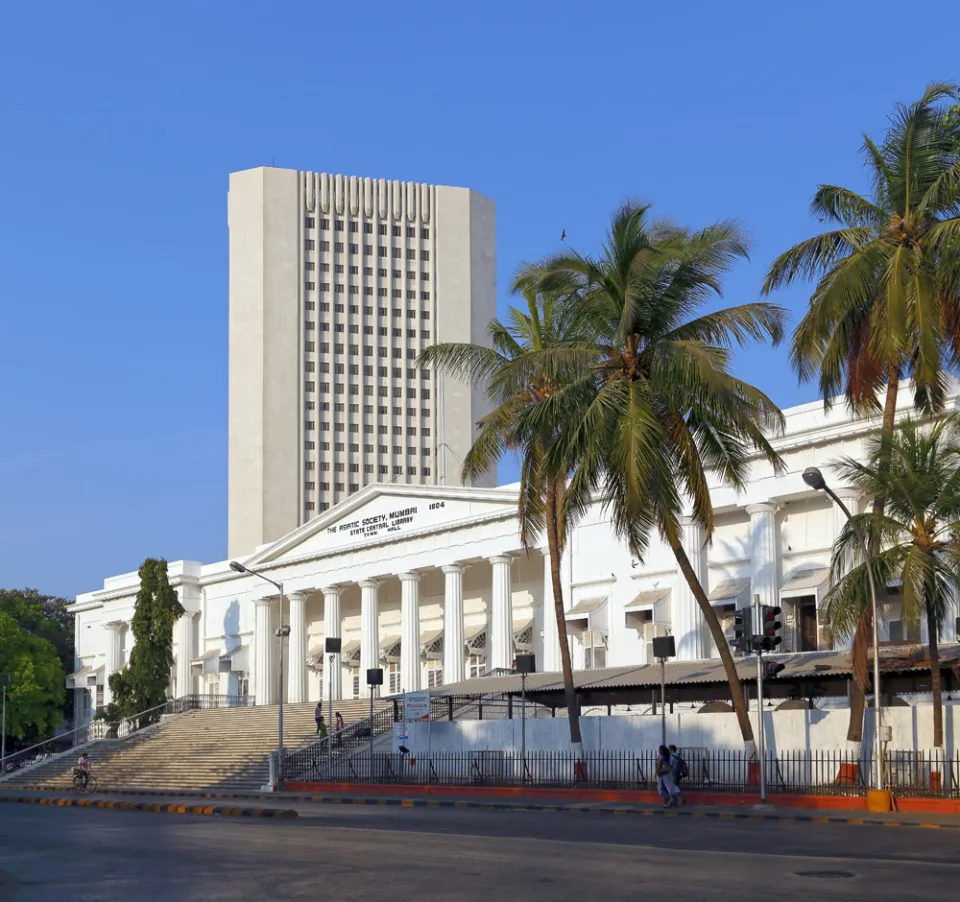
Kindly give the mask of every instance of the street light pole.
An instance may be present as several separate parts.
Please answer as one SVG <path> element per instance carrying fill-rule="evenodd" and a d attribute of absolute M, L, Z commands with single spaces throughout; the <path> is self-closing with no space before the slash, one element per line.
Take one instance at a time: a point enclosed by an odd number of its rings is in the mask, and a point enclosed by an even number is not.
<path fill-rule="evenodd" d="M 5 766 L 6 750 L 5 746 L 6 734 L 6 707 L 7 685 L 10 681 L 10 674 L 4 674 L 0 680 L 2 683 L 2 727 L 0 727 L 0 778 L 5 772 Z"/>
<path fill-rule="evenodd" d="M 851 512 L 826 482 L 820 470 L 815 467 L 808 467 L 803 474 L 803 481 L 813 489 L 824 491 L 839 508 L 853 528 L 865 563 L 871 597 L 873 655 L 873 682 L 875 707 L 874 744 L 874 761 L 873 776 L 875 789 L 883 790 L 882 745 L 881 735 L 882 715 L 879 655 L 878 603 L 877 590 L 869 550 L 863 534 L 853 519 Z"/>
<path fill-rule="evenodd" d="M 284 681 L 283 677 L 284 663 L 284 640 L 289 633 L 289 626 L 284 624 L 284 590 L 282 582 L 277 582 L 256 571 L 251 570 L 237 561 L 231 561 L 229 565 L 235 572 L 253 575 L 272 585 L 278 589 L 280 598 L 279 626 L 275 633 L 279 639 L 279 664 L 278 687 L 279 692 L 278 715 L 278 739 L 276 765 L 276 779 L 278 787 L 282 787 L 282 768 L 284 733 Z"/>

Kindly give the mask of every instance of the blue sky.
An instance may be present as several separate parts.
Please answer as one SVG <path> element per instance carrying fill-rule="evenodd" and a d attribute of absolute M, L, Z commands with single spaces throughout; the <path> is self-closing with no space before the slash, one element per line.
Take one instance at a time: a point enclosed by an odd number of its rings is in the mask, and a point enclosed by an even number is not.
<path fill-rule="evenodd" d="M 627 196 L 650 200 L 657 210 L 691 226 L 735 216 L 754 234 L 752 261 L 739 265 L 725 286 L 729 303 L 756 299 L 765 268 L 774 255 L 817 228 L 806 207 L 819 181 L 865 187 L 858 151 L 861 131 L 881 132 L 895 101 L 912 101 L 933 78 L 960 78 L 939 53 L 899 55 L 893 31 L 904 7 L 892 2 L 854 3 L 689 2 L 683 5 L 607 2 L 337 4 L 276 2 L 57 3 L 6 5 L 0 34 L 0 173 L 0 271 L 2 426 L 0 445 L 0 586 L 25 586 L 69 596 L 101 586 L 103 577 L 135 568 L 145 556 L 221 560 L 226 548 L 227 280 L 226 190 L 229 171 L 267 165 L 469 186 L 497 200 L 499 306 L 516 263 L 557 249 L 562 228 L 578 250 L 595 249 L 611 210 Z M 816 398 L 813 386 L 798 387 L 781 350 L 755 349 L 738 357 L 738 371 L 787 406 Z M 957 34 L 960 6 L 911 2 L 910 20 L 932 22 L 935 36 Z M 776 299 L 801 312 L 807 294 L 800 288 Z"/>

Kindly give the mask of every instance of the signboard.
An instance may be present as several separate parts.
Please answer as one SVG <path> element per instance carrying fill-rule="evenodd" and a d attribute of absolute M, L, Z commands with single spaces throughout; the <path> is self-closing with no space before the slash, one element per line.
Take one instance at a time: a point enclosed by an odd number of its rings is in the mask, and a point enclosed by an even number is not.
<path fill-rule="evenodd" d="M 405 721 L 412 722 L 428 722 L 430 719 L 430 701 L 431 695 L 427 692 L 420 692 L 416 693 L 407 693 L 404 698 Z"/>
<path fill-rule="evenodd" d="M 440 501 L 410 506 L 362 517 L 346 522 L 340 523 L 327 529 L 328 536 L 345 534 L 351 538 L 360 537 L 365 538 L 374 537 L 384 533 L 399 532 L 404 527 L 416 523 L 424 510 L 432 511 L 444 508 L 445 502 Z"/>

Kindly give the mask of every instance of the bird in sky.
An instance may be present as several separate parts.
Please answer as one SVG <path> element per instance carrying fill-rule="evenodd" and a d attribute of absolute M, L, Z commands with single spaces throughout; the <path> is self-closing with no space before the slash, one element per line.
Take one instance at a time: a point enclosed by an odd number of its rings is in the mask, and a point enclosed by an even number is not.
<path fill-rule="evenodd" d="M 562 231 L 561 237 L 561 241 L 564 241 L 566 236 L 566 232 L 564 228 Z"/>

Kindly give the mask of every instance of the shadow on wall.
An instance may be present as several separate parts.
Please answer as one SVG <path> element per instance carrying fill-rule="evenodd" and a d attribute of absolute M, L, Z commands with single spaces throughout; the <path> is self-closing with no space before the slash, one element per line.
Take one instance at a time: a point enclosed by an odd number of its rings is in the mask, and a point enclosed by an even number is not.
<path fill-rule="evenodd" d="M 235 599 L 230 602 L 227 608 L 224 617 L 224 634 L 227 652 L 233 651 L 240 645 L 240 610 L 239 601 Z"/>

